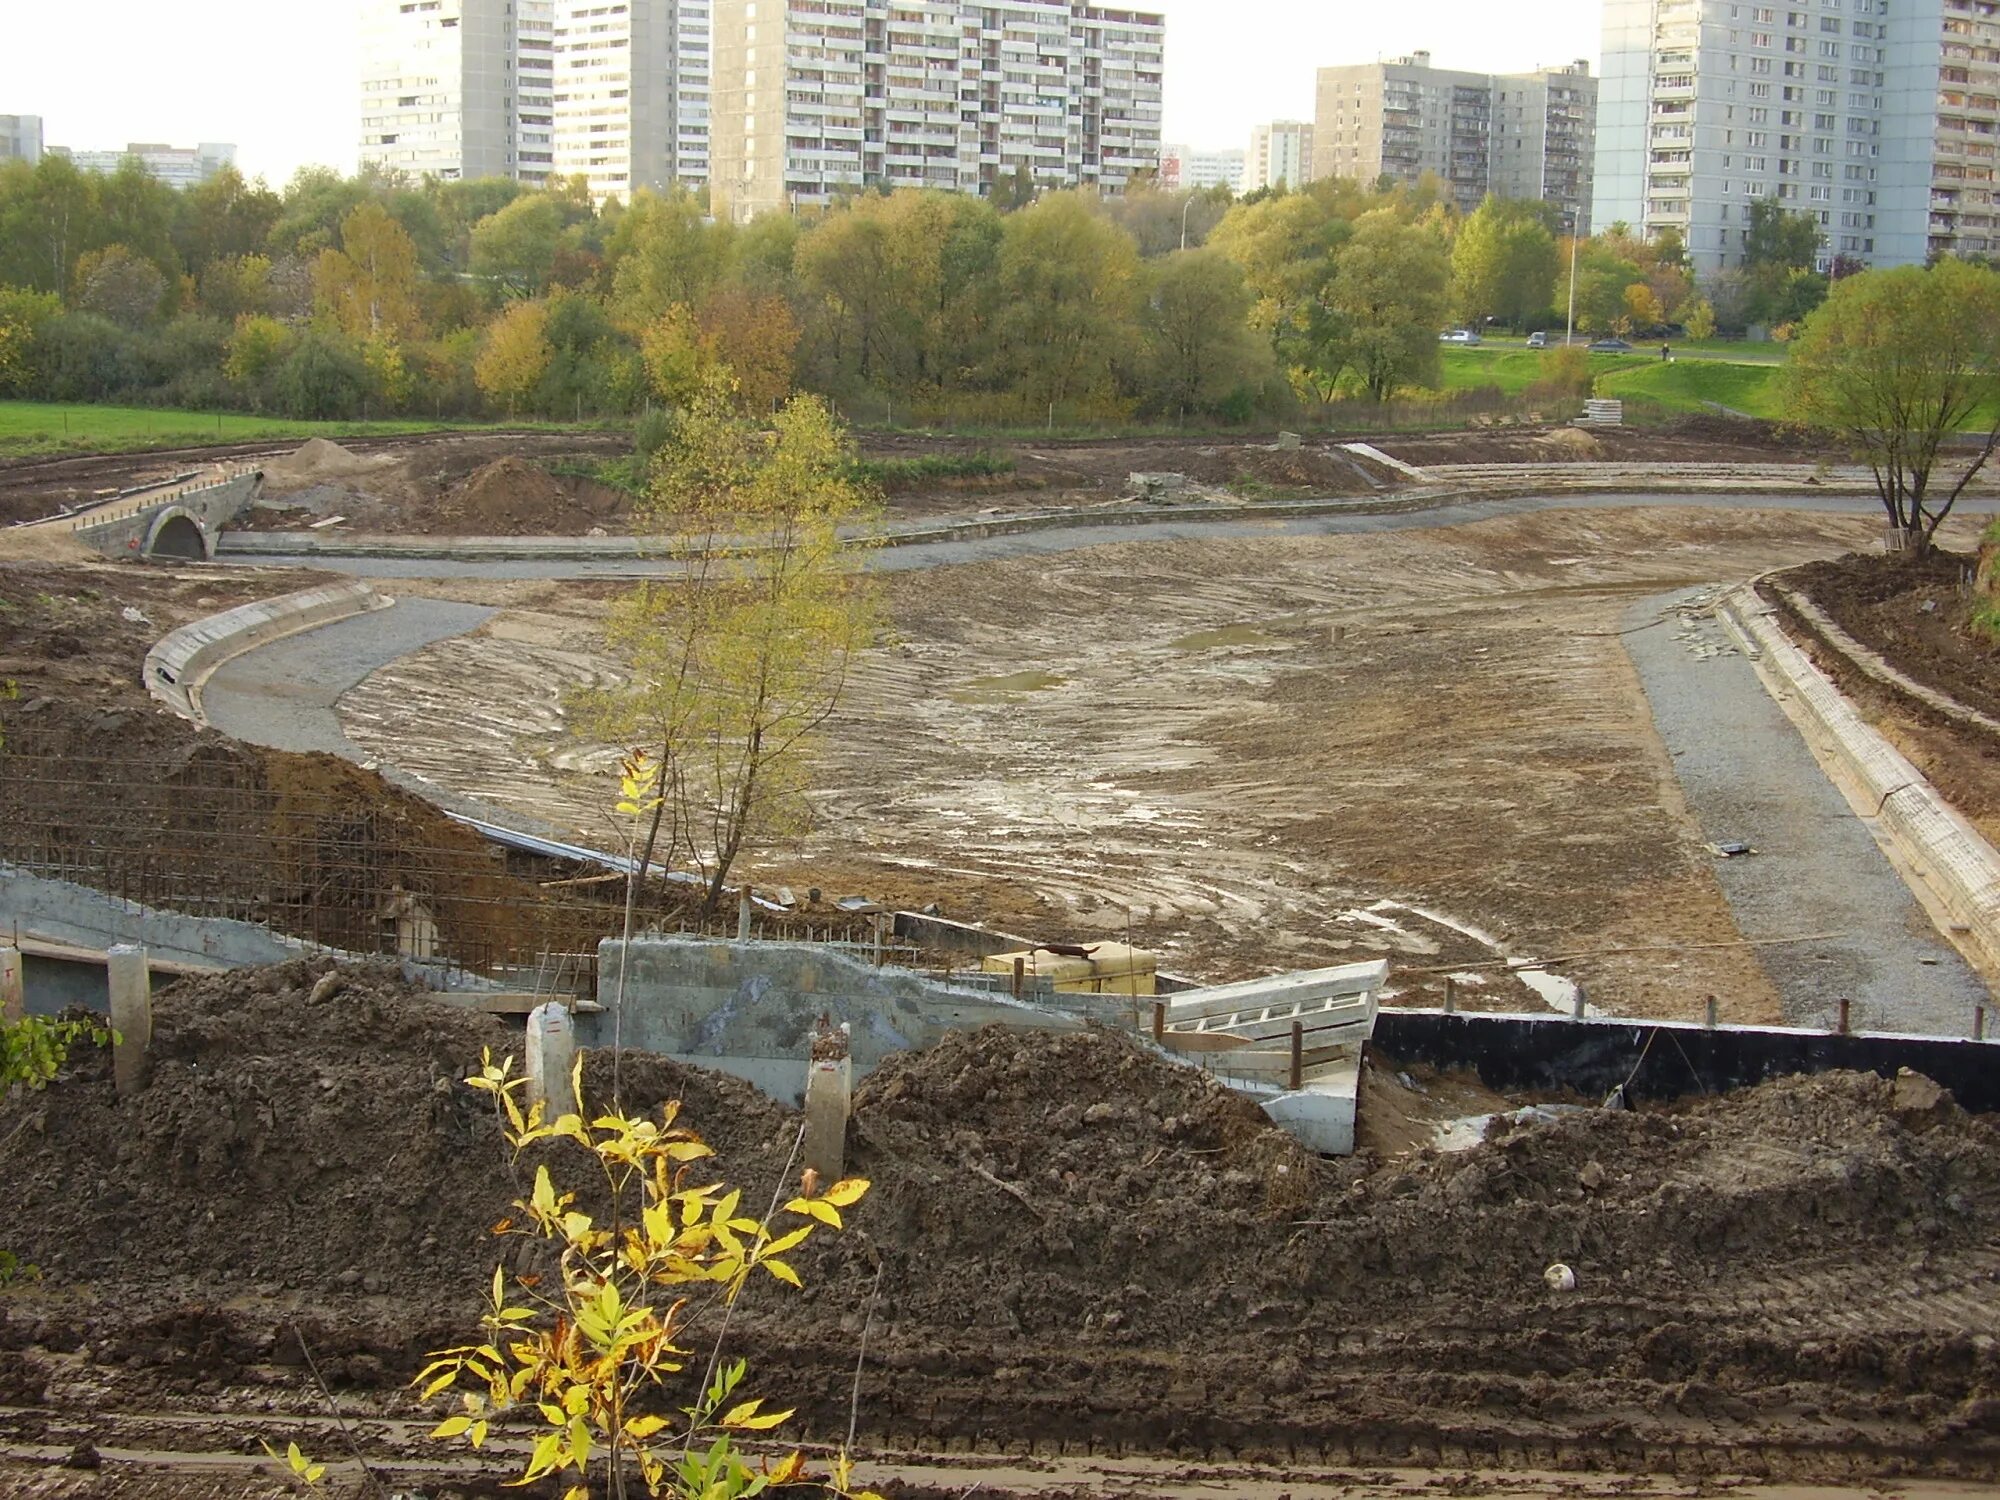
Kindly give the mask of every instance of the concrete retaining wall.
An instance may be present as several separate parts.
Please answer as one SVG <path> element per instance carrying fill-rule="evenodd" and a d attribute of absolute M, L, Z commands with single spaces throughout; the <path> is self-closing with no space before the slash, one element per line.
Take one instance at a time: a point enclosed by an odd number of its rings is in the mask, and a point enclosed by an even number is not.
<path fill-rule="evenodd" d="M 1707 1027 L 1692 1023 L 1571 1018 L 1386 1007 L 1379 1013 L 1372 1044 L 1399 1063 L 1474 1069 L 1484 1084 L 1497 1090 L 1568 1090 L 1595 1100 L 1630 1080 L 1628 1096 L 1636 1100 L 1666 1099 L 1749 1086 L 1777 1077 L 1849 1069 L 1893 1077 L 1901 1067 L 1920 1072 L 1952 1091 L 1963 1108 L 1985 1112 L 2000 1110 L 2000 1042 L 1868 1034 L 1834 1034 L 1790 1028 Z"/>
<path fill-rule="evenodd" d="M 2000 854 L 1947 804 L 1916 767 L 1861 718 L 1840 692 L 1784 634 L 1769 609 L 1748 589 L 1739 589 L 1726 600 L 1727 617 L 1789 698 L 1788 706 L 1818 757 L 1834 766 L 1844 794 L 1891 839 L 1906 868 L 1922 883 L 1916 894 L 1948 913 L 1951 934 L 1989 976 L 2000 970 Z"/>
<path fill-rule="evenodd" d="M 250 505 L 261 479 L 261 473 L 250 469 L 213 484 L 172 493 L 111 520 L 79 525 L 73 531 L 78 540 L 107 556 L 120 559 L 150 558 L 166 523 L 175 515 L 186 517 L 199 529 L 204 557 L 213 558 L 220 529 Z"/>
<path fill-rule="evenodd" d="M 742 1076 L 782 1101 L 801 1103 L 811 1036 L 821 1013 L 849 1025 L 855 1074 L 863 1076 L 891 1052 L 927 1046 L 951 1030 L 998 1024 L 1048 1030 L 1077 1030 L 1096 1017 L 1133 1025 L 1133 1002 L 1127 997 L 1065 995 L 1028 1002 L 956 986 L 903 969 L 878 968 L 843 952 L 812 944 L 729 942 L 678 937 L 641 937 L 631 941 L 625 983 L 624 1044 Z M 578 1044 L 605 1047 L 612 1041 L 623 941 L 609 938 L 599 945 L 598 999 L 604 1011 L 578 1018 Z"/>
<path fill-rule="evenodd" d="M 200 686 L 218 667 L 238 655 L 288 635 L 388 606 L 393 602 L 365 584 L 352 582 L 312 589 L 238 607 L 192 623 L 166 635 L 146 654 L 141 675 L 150 693 L 184 717 L 205 724 L 200 705 Z"/>

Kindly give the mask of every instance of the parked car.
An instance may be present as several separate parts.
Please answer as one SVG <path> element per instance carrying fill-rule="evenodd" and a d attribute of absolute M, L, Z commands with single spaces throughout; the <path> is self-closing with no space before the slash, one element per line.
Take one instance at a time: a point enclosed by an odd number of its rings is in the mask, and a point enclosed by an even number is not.
<path fill-rule="evenodd" d="M 1439 334 L 1439 342 L 1464 346 L 1476 346 L 1482 343 L 1480 335 L 1476 332 L 1465 329 L 1453 329 Z"/>
<path fill-rule="evenodd" d="M 1607 337 L 1592 342 L 1588 347 L 1591 353 L 1619 353 L 1630 352 L 1634 346 L 1623 338 Z"/>
<path fill-rule="evenodd" d="M 1547 347 L 1547 334 L 1543 331 L 1536 331 L 1529 335 L 1526 342 L 1526 347 L 1530 349 L 1543 349 Z"/>

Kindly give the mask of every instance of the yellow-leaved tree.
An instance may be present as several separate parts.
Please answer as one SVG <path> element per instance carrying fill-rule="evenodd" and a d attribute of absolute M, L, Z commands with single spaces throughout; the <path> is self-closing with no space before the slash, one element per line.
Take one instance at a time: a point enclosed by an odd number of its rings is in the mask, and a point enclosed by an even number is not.
<path fill-rule="evenodd" d="M 474 365 L 474 380 L 489 400 L 505 402 L 510 420 L 522 403 L 532 399 L 555 354 L 547 335 L 547 305 L 541 302 L 517 302 L 510 304 L 489 328 L 486 341 Z"/>
<path fill-rule="evenodd" d="M 428 1400 L 456 1390 L 460 1409 L 431 1434 L 482 1448 L 495 1418 L 531 1410 L 541 1427 L 516 1484 L 565 1481 L 564 1500 L 589 1500 L 593 1477 L 602 1475 L 605 1494 L 627 1500 L 635 1476 L 647 1495 L 699 1500 L 747 1496 L 808 1479 L 800 1453 L 755 1465 L 736 1448 L 736 1437 L 776 1429 L 791 1415 L 741 1395 L 745 1364 L 721 1357 L 729 1310 L 757 1272 L 796 1288 L 801 1277 L 785 1257 L 823 1226 L 837 1230 L 870 1185 L 856 1178 L 822 1186 L 808 1170 L 797 1195 L 757 1217 L 745 1212 L 741 1190 L 693 1178 L 693 1166 L 714 1153 L 696 1134 L 678 1124 L 678 1103 L 665 1104 L 658 1122 L 613 1110 L 592 1120 L 584 1109 L 581 1061 L 570 1082 L 579 1108 L 548 1120 L 539 1100 L 524 1111 L 517 1098 L 526 1081 L 489 1052 L 468 1084 L 491 1095 L 515 1154 L 558 1140 L 579 1147 L 602 1173 L 611 1211 L 591 1214 L 539 1163 L 529 1192 L 516 1205 L 522 1221 L 503 1220 L 495 1232 L 544 1241 L 555 1253 L 549 1276 L 495 1271 L 478 1341 L 438 1352 L 415 1380 Z M 851 1487 L 852 1469 L 844 1453 L 821 1484 L 851 1500 L 878 1500 Z M 705 1356 L 691 1347 L 697 1337 L 711 1346 Z"/>
<path fill-rule="evenodd" d="M 797 395 L 766 421 L 744 413 L 728 371 L 712 366 L 654 462 L 650 494 L 639 506 L 639 529 L 681 565 L 675 577 L 642 586 L 613 608 L 606 639 L 628 666 L 624 683 L 577 694 L 571 706 L 584 730 L 615 742 L 646 745 L 653 776 L 650 823 L 641 842 L 640 869 L 683 861 L 702 877 L 709 906 L 721 896 L 733 864 L 751 841 L 797 826 L 803 815 L 814 739 L 841 701 L 855 656 L 873 640 L 878 625 L 878 592 L 865 566 L 878 505 L 872 492 L 854 477 L 853 450 L 843 427 L 818 397 Z"/>

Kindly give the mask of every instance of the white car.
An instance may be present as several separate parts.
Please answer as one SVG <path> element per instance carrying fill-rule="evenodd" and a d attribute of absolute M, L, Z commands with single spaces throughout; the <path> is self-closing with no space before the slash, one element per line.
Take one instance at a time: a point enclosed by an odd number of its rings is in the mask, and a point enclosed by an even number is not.
<path fill-rule="evenodd" d="M 1478 333 L 1465 329 L 1453 329 L 1439 334 L 1439 342 L 1449 344 L 1468 346 L 1479 346 L 1482 341 Z"/>

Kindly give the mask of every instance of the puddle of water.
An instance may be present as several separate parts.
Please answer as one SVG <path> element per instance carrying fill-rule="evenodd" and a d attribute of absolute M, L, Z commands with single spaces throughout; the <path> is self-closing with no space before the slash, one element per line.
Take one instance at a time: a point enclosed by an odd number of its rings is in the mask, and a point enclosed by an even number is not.
<path fill-rule="evenodd" d="M 1059 675 L 1042 670 L 1029 670 L 1001 676 L 974 679 L 948 690 L 946 696 L 957 702 L 970 704 L 1007 702 L 1013 695 L 1047 690 L 1064 685 L 1068 680 Z"/>
<path fill-rule="evenodd" d="M 1229 647 L 1253 647 L 1282 645 L 1281 641 L 1260 627 L 1248 625 L 1236 625 L 1184 635 L 1171 643 L 1171 649 L 1183 652 L 1197 652 Z"/>

